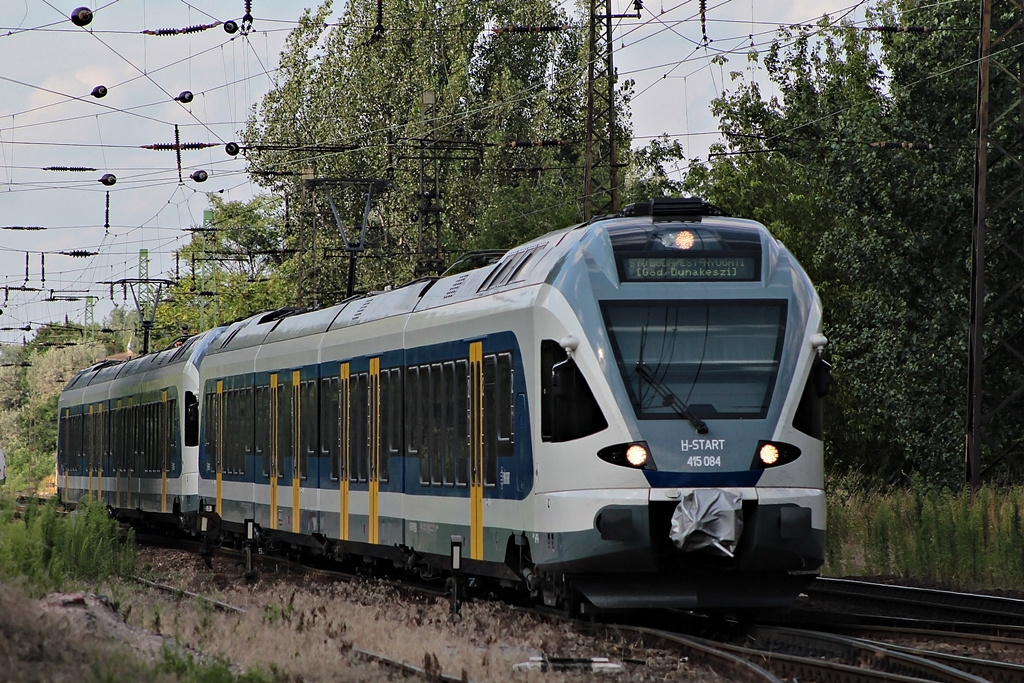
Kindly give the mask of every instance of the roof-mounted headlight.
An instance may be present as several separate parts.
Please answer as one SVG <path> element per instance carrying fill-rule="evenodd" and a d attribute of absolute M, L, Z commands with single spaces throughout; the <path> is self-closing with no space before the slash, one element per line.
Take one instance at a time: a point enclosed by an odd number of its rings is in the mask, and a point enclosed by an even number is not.
<path fill-rule="evenodd" d="M 663 232 L 658 234 L 658 238 L 663 246 L 673 249 L 689 250 L 693 248 L 696 242 L 696 236 L 694 232 L 685 228 L 684 230 Z"/>
<path fill-rule="evenodd" d="M 651 470 L 657 469 L 648 446 L 645 442 L 633 442 L 606 447 L 600 450 L 597 455 L 601 459 L 612 464 L 638 469 Z"/>

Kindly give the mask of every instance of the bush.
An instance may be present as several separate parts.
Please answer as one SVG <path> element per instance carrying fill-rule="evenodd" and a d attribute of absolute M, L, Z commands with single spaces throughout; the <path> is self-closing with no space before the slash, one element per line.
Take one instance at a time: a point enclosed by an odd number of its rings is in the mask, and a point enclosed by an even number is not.
<path fill-rule="evenodd" d="M 23 581 L 43 591 L 61 588 L 64 581 L 97 580 L 113 575 L 126 576 L 134 573 L 136 553 L 133 533 L 129 532 L 127 540 L 121 541 L 119 524 L 109 517 L 102 503 L 84 498 L 70 515 L 62 516 L 55 500 L 38 507 L 30 504 L 22 516 L 16 515 L 12 499 L 0 497 L 0 578 Z"/>

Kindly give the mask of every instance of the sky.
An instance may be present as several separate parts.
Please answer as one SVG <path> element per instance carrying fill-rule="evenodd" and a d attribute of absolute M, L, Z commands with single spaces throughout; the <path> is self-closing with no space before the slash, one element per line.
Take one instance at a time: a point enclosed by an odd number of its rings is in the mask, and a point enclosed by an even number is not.
<path fill-rule="evenodd" d="M 284 40 L 310 1 L 292 0 L 250 0 L 252 21 L 247 31 L 225 32 L 223 21 L 242 23 L 246 0 L 109 0 L 93 5 L 55 0 L 3 0 L 0 4 L 0 317 L 0 344 L 20 344 L 45 322 L 86 323 L 86 297 L 95 296 L 94 321 L 100 322 L 117 306 L 134 307 L 131 292 L 105 283 L 140 279 L 140 248 L 149 251 L 148 277 L 172 279 L 175 275 L 174 252 L 190 240 L 190 227 L 201 225 L 210 192 L 242 202 L 264 191 L 245 174 L 244 153 L 232 158 L 224 145 L 237 140 L 250 112 L 273 85 Z M 619 77 L 636 80 L 631 108 L 636 145 L 663 134 L 680 141 L 688 158 L 703 158 L 717 137 L 717 124 L 707 109 L 737 70 L 764 83 L 763 73 L 750 66 L 745 56 L 751 47 L 764 49 L 780 25 L 811 24 L 826 13 L 862 24 L 867 3 L 851 0 L 707 0 L 702 23 L 699 0 L 644 0 L 640 19 L 617 18 L 614 28 L 614 61 Z M 182 150 L 180 176 L 175 152 L 143 147 L 175 143 L 175 126 L 180 140 L 202 148 Z M 78 27 L 70 17 L 81 6 L 92 8 L 92 22 Z M 612 0 L 613 14 L 633 12 L 633 0 Z M 207 30 L 163 35 L 147 32 L 209 25 Z M 190 176 L 204 170 L 209 178 L 200 184 Z M 335 0 L 333 18 L 339 16 L 346 3 Z M 717 54 L 730 60 L 722 67 L 711 62 Z M 91 95 L 99 85 L 107 89 L 102 99 Z M 111 186 L 100 181 L 108 173 L 117 179 Z"/>

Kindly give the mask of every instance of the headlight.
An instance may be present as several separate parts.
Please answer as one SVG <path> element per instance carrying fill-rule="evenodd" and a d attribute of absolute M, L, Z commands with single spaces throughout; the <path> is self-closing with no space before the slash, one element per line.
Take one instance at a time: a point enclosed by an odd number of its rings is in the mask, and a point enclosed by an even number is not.
<path fill-rule="evenodd" d="M 774 465 L 779 460 L 780 454 L 778 448 L 772 444 L 766 442 L 759 450 L 759 458 L 764 465 L 769 466 Z"/>
<path fill-rule="evenodd" d="M 643 445 L 637 444 L 633 444 L 627 448 L 625 457 L 628 463 L 635 467 L 641 467 L 647 462 L 649 455 L 647 449 Z"/>
<path fill-rule="evenodd" d="M 601 449 L 597 454 L 599 458 L 612 464 L 638 469 L 651 470 L 657 470 L 648 446 L 645 442 L 633 442 L 631 443 L 619 444 Z"/>
<path fill-rule="evenodd" d="M 800 449 L 794 445 L 780 442 L 759 441 L 757 445 L 750 469 L 763 469 L 783 465 L 793 461 L 801 455 Z"/>

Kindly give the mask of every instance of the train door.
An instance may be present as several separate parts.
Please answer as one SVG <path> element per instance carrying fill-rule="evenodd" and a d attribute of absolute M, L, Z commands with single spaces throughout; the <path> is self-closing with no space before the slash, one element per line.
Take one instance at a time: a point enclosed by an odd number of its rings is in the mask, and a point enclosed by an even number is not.
<path fill-rule="evenodd" d="M 161 513 L 167 513 L 167 481 L 170 457 L 169 448 L 169 440 L 174 438 L 170 417 L 170 409 L 173 403 L 168 403 L 168 391 L 162 389 L 157 431 L 158 437 L 157 445 L 161 472 Z"/>
<path fill-rule="evenodd" d="M 475 560 L 483 560 L 483 479 L 484 465 L 483 461 L 484 449 L 483 363 L 482 342 L 473 342 L 470 346 L 470 516 L 471 523 L 470 546 L 470 557 Z"/>
<path fill-rule="evenodd" d="M 303 403 L 300 391 L 302 386 L 299 369 L 292 372 L 291 397 L 291 447 L 292 459 L 291 464 L 292 486 L 292 497 L 291 528 L 292 532 L 297 534 L 301 532 L 301 479 L 305 473 L 302 466 L 304 450 L 301 438 L 302 432 L 302 412 Z"/>
<path fill-rule="evenodd" d="M 96 454 L 96 425 L 95 425 L 97 414 L 96 412 L 97 406 L 89 404 L 89 420 L 90 428 L 88 431 L 87 456 L 86 467 L 88 471 L 88 493 L 91 498 L 93 494 L 94 477 Z"/>
<path fill-rule="evenodd" d="M 280 471 L 279 462 L 279 444 L 280 436 L 279 421 L 280 387 L 278 383 L 278 375 L 275 373 L 270 375 L 270 408 L 269 412 L 270 426 L 269 459 L 267 470 L 270 494 L 270 529 L 277 529 L 278 511 L 278 479 Z"/>
<path fill-rule="evenodd" d="M 215 487 L 216 505 L 215 510 L 218 515 L 223 515 L 223 487 L 224 453 L 225 441 L 224 437 L 225 423 L 224 396 L 224 380 L 218 380 L 216 384 L 216 392 L 214 396 L 213 415 L 215 429 L 213 450 L 216 488 Z"/>
<path fill-rule="evenodd" d="M 341 540 L 350 540 L 350 521 L 349 517 L 350 495 L 351 439 L 351 388 L 350 367 L 349 363 L 343 363 L 340 368 L 339 413 L 336 417 L 340 428 L 339 433 L 338 464 L 337 468 L 339 480 L 339 532 Z"/>
<path fill-rule="evenodd" d="M 379 501 L 380 477 L 380 357 L 370 358 L 369 379 L 369 429 L 370 433 L 369 446 L 369 497 L 368 542 L 372 544 L 379 543 Z"/>

